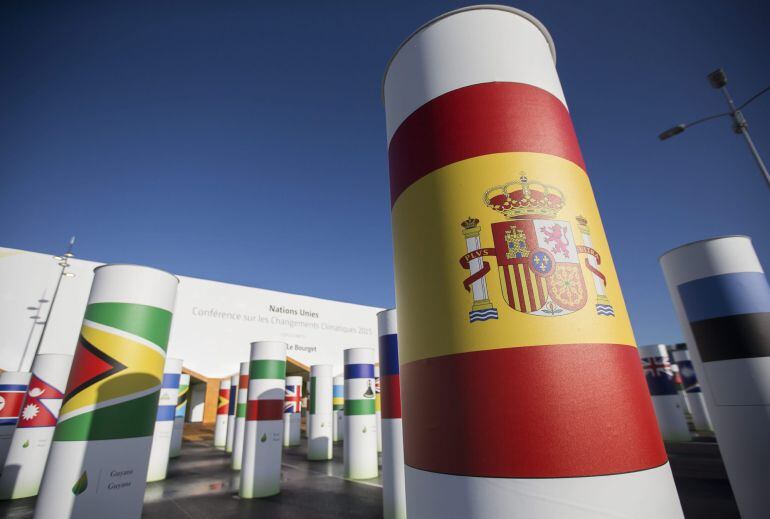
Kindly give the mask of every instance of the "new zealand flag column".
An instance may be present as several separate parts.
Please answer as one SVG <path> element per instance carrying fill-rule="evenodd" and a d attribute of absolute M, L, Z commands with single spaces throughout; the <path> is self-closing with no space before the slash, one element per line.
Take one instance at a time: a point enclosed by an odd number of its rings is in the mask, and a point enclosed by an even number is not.
<path fill-rule="evenodd" d="M 7 371 L 0 374 L 0 472 L 1 474 L 10 445 L 12 437 L 15 430 L 22 407 L 23 402 L 31 375 L 29 372 L 11 372 Z"/>
<path fill-rule="evenodd" d="M 419 519 L 513 517 L 570 519 L 602 515 L 632 518 L 681 518 L 682 511 L 656 421 L 609 248 L 556 70 L 552 40 L 541 23 L 526 13 L 503 6 L 475 6 L 455 11 L 427 23 L 403 43 L 390 62 L 384 80 L 391 195 L 408 515 Z M 436 405 L 436 391 L 441 389 L 441 400 L 452 405 Z M 506 374 L 491 384 L 490 373 Z"/>
<path fill-rule="evenodd" d="M 183 360 L 174 358 L 166 358 L 156 418 L 147 477 L 147 482 L 159 481 L 166 478 L 169 458 L 175 411 L 178 396 Z"/>
<path fill-rule="evenodd" d="M 230 378 L 225 378 L 220 381 L 216 416 L 214 438 L 214 447 L 218 449 L 225 450 L 227 441 L 227 434 L 228 414 L 229 404 L 232 397 L 230 393 Z"/>
<path fill-rule="evenodd" d="M 770 312 L 770 288 L 749 237 L 731 236 L 701 241 L 682 246 L 663 255 L 660 261 L 696 372 L 703 375 L 700 379 L 707 408 L 710 414 L 725 466 L 741 515 L 745 519 L 766 518 L 770 509 L 768 470 L 770 463 Z"/>
<path fill-rule="evenodd" d="M 51 447 L 58 415 L 59 416 L 66 383 L 72 361 L 72 355 L 56 354 L 38 354 L 34 360 L 31 370 L 32 374 L 21 407 L 21 411 L 0 476 L 0 499 L 15 499 L 33 496 L 38 494 Z"/>
<path fill-rule="evenodd" d="M 401 403 L 399 373 L 397 327 L 397 317 L 395 308 L 378 313 L 379 356 L 381 380 L 382 419 L 381 423 L 382 441 L 382 467 L 383 519 L 406 519 L 406 503 Z"/>
<path fill-rule="evenodd" d="M 639 346 L 639 353 L 644 374 L 652 400 L 660 431 L 664 440 L 682 442 L 691 440 L 682 399 L 678 392 L 674 372 L 671 365 L 666 345 L 662 344 Z"/>
<path fill-rule="evenodd" d="M 280 493 L 283 422 L 283 411 L 285 387 L 286 357 L 286 343 L 271 341 L 259 341 L 251 344 L 247 413 L 244 432 L 242 469 L 240 479 L 239 494 L 241 498 L 257 498 L 271 496 Z"/>
<path fill-rule="evenodd" d="M 95 519 L 107 516 L 113 519 L 134 519 L 141 515 L 145 484 L 163 374 L 164 364 L 178 282 L 175 276 L 156 269 L 131 265 L 108 265 L 96 268 L 62 408 L 35 513 L 36 519 L 63 518 Z"/>

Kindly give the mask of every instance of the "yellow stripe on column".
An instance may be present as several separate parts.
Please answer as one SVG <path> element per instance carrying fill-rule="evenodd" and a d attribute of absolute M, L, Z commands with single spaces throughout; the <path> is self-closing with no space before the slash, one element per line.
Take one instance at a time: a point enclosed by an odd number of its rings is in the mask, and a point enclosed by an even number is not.
<path fill-rule="evenodd" d="M 589 180 L 585 172 L 572 162 L 552 155 L 524 152 L 512 152 L 481 156 L 454 163 L 421 178 L 404 191 L 394 205 L 392 215 L 393 226 L 399 230 L 394 237 L 394 260 L 398 276 L 396 281 L 397 299 L 401 303 L 399 326 L 400 340 L 407 346 L 400 359 L 402 363 L 448 354 L 522 346 L 574 343 L 578 328 L 581 343 L 636 345 Z M 615 310 L 615 317 L 598 316 L 595 310 L 596 295 L 592 275 L 584 266 L 585 253 L 578 256 L 587 296 L 586 306 L 568 315 L 534 316 L 515 310 L 506 304 L 504 271 L 498 268 L 499 276 L 492 274 L 499 266 L 494 256 L 484 257 L 491 269 L 486 279 L 490 301 L 498 310 L 499 318 L 470 323 L 468 317 L 473 295 L 464 289 L 463 280 L 469 276 L 469 271 L 461 267 L 458 260 L 468 252 L 460 223 L 470 217 L 479 219 L 481 248 L 494 247 L 491 224 L 507 221 L 504 215 L 484 204 L 483 196 L 489 188 L 520 179 L 525 174 L 534 189 L 537 183 L 552 186 L 563 193 L 564 205 L 554 219 L 569 222 L 575 243 L 582 246 L 582 237 L 575 218 L 582 215 L 589 222 L 593 247 L 601 256 L 600 270 L 607 279 L 606 292 Z M 473 332 L 474 327 L 484 327 L 484 335 Z M 514 288 L 513 295 L 516 301 L 519 296 Z M 527 294 L 525 282 L 521 293 Z"/>

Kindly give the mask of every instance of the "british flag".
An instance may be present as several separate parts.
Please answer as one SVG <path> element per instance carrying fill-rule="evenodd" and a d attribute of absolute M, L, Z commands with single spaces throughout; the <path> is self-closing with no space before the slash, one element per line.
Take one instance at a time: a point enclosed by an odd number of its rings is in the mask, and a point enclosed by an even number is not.
<path fill-rule="evenodd" d="M 667 358 L 659 356 L 647 357 L 641 359 L 643 369 L 650 393 L 653 396 L 677 394 L 677 388 L 670 362 Z"/>
<path fill-rule="evenodd" d="M 301 409 L 301 385 L 285 385 L 284 413 L 300 413 Z"/>

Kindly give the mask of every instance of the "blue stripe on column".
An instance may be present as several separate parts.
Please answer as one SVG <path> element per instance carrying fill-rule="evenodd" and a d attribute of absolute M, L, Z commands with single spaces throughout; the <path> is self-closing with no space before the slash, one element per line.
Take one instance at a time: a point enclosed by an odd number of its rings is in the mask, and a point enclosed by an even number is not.
<path fill-rule="evenodd" d="M 368 378 L 374 378 L 374 364 L 349 364 L 345 365 L 344 376 L 345 379 Z"/>
<path fill-rule="evenodd" d="M 390 334 L 379 337 L 379 347 L 380 371 L 382 376 L 389 375 L 395 375 L 399 374 L 398 347 L 397 334 Z"/>
<path fill-rule="evenodd" d="M 708 277 L 684 283 L 678 287 L 685 311 L 690 322 L 695 322 L 707 319 L 742 314 L 765 312 L 770 312 L 770 287 L 764 273 L 758 272 L 741 272 Z"/>
<path fill-rule="evenodd" d="M 3 384 L 0 384 L 0 391 L 15 392 L 26 392 L 28 386 L 26 385 Z"/>
<path fill-rule="evenodd" d="M 156 418 L 156 421 L 173 421 L 174 419 L 176 406 L 172 405 L 170 406 L 159 406 Z"/>
<path fill-rule="evenodd" d="M 175 389 L 179 387 L 181 375 L 177 373 L 164 373 L 162 383 L 162 388 L 173 388 Z"/>

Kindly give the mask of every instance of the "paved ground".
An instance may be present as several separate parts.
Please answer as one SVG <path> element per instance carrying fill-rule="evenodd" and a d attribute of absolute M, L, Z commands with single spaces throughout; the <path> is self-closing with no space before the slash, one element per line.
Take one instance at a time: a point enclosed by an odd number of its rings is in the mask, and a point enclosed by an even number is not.
<path fill-rule="evenodd" d="M 182 456 L 171 462 L 167 481 L 149 484 L 145 496 L 144 519 L 228 519 L 262 517 L 274 519 L 377 519 L 382 517 L 380 480 L 353 482 L 342 478 L 341 446 L 335 446 L 333 462 L 308 462 L 305 458 L 305 446 L 286 449 L 283 456 L 282 491 L 280 495 L 265 499 L 242 500 L 237 497 L 238 473 L 230 470 L 228 457 L 222 452 L 211 448 L 211 435 L 203 430 L 187 436 L 192 440 L 185 443 Z M 740 519 L 726 478 L 717 447 L 713 442 L 694 442 L 687 444 L 666 445 L 687 519 Z M 32 517 L 34 498 L 0 503 L 0 518 L 27 519 Z"/>

